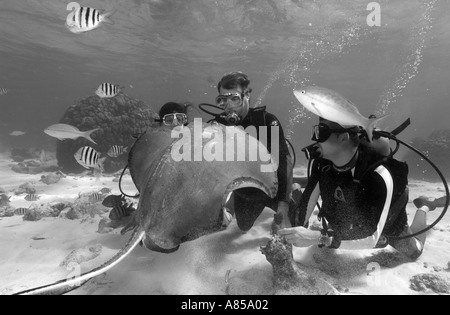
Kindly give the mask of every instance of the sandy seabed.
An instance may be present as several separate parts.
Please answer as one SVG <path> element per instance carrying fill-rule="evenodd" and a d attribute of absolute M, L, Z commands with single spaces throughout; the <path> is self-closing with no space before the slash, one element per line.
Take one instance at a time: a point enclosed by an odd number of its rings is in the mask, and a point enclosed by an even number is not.
<path fill-rule="evenodd" d="M 143 248 L 137 248 L 121 263 L 106 273 L 90 281 L 83 287 L 69 294 L 78 295 L 184 294 L 203 295 L 242 294 L 250 295 L 273 294 L 272 277 L 272 268 L 260 251 L 260 247 L 267 244 L 274 212 L 266 209 L 249 233 L 241 233 L 234 221 L 226 231 L 216 233 L 182 245 L 179 251 L 169 255 L 151 252 Z M 95 258 L 80 265 L 83 273 L 100 265 L 109 259 L 128 241 L 130 234 L 121 237 L 119 228 L 108 234 L 98 234 L 98 225 L 102 217 L 98 216 L 81 220 L 70 220 L 62 218 L 45 218 L 36 222 L 24 221 L 22 216 L 0 218 L 0 294 L 9 294 L 34 287 L 48 284 L 72 276 L 75 270 L 59 266 L 73 250 L 101 245 L 101 253 Z M 391 248 L 356 252 L 320 250 L 316 247 L 294 250 L 295 260 L 303 267 L 328 281 L 342 293 L 351 294 L 380 294 L 397 295 L 436 294 L 441 283 L 429 283 L 424 280 L 412 280 L 416 276 L 426 274 L 444 281 L 450 276 L 450 214 L 429 232 L 424 254 L 416 262 L 410 262 Z M 24 200 L 24 195 L 14 196 L 13 190 L 26 182 L 33 182 L 41 199 L 36 203 L 72 202 L 82 193 L 91 193 L 108 186 L 114 194 L 119 194 L 118 184 L 110 177 L 93 178 L 68 176 L 56 184 L 49 186 L 39 181 L 42 175 L 25 175 L 12 172 L 9 166 L 12 162 L 4 153 L 0 158 L 0 186 L 12 195 L 11 206 L 15 208 L 29 207 L 31 203 Z M 422 195 L 439 198 L 444 195 L 442 184 L 410 180 L 410 200 Z M 129 175 L 124 180 L 124 189 L 131 194 L 136 191 Z M 410 223 L 413 218 L 416 209 L 410 201 L 408 212 Z M 441 214 L 439 209 L 429 215 L 429 224 Z"/>

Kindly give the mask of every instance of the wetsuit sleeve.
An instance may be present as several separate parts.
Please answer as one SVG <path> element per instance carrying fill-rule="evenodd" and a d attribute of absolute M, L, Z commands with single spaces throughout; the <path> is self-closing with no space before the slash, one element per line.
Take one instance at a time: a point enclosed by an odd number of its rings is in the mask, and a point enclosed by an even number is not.
<path fill-rule="evenodd" d="M 301 226 L 308 227 L 308 222 L 315 207 L 317 203 L 320 194 L 319 181 L 318 164 L 319 164 L 318 160 L 314 160 L 312 167 L 312 173 L 308 181 L 308 183 L 302 195 L 298 208 L 296 218 L 296 226 Z"/>
<path fill-rule="evenodd" d="M 377 225 L 375 233 L 371 236 L 367 238 L 359 240 L 349 241 L 342 241 L 339 248 L 347 250 L 354 250 L 371 249 L 375 248 L 384 229 L 388 216 L 391 207 L 393 195 L 394 185 L 392 176 L 388 170 L 383 166 L 379 166 L 375 171 L 381 178 L 384 183 L 386 191 L 384 203 L 382 212 Z M 382 189 L 378 190 L 381 191 Z"/>
<path fill-rule="evenodd" d="M 279 202 L 284 201 L 288 203 L 290 202 L 290 197 L 292 188 L 293 174 L 293 165 L 290 155 L 287 142 L 284 133 L 283 129 L 279 121 L 274 115 L 267 113 L 266 116 L 266 125 L 268 128 L 268 150 L 273 154 L 277 154 L 274 152 L 272 152 L 273 147 L 271 141 L 272 140 L 271 131 L 273 127 L 278 128 L 279 138 L 278 136 L 279 150 L 279 156 L 274 158 L 278 161 L 278 168 L 277 173 L 279 186 L 278 193 L 276 198 Z"/>

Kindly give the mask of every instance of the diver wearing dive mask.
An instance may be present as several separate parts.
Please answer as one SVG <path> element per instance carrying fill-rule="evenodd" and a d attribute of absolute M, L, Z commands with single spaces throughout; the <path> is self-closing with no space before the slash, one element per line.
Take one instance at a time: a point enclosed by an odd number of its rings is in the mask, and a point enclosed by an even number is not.
<path fill-rule="evenodd" d="M 242 117 L 246 117 L 249 111 L 249 103 L 250 99 L 249 95 L 249 91 L 241 92 L 239 87 L 235 90 L 230 90 L 223 93 L 216 97 L 216 105 L 219 107 L 224 109 L 226 111 L 222 117 L 230 125 L 238 125 L 242 121 Z"/>
<path fill-rule="evenodd" d="M 381 154 L 372 147 L 365 145 L 359 134 L 361 129 L 357 125 L 350 128 L 342 126 L 335 122 L 321 118 L 319 124 L 313 127 L 313 140 L 315 144 L 304 149 L 306 153 L 313 156 L 310 176 L 299 207 L 296 228 L 282 230 L 278 233 L 287 239 L 289 243 L 299 247 L 306 247 L 316 244 L 319 238 L 319 247 L 327 247 L 335 249 L 358 250 L 364 249 L 383 248 L 389 245 L 410 259 L 415 260 L 422 255 L 427 235 L 421 232 L 427 225 L 427 212 L 434 209 L 425 203 L 417 212 L 411 225 L 408 224 L 407 207 L 409 198 L 408 179 L 408 165 L 393 158 L 393 154 L 387 155 Z M 323 228 L 321 232 L 313 231 L 306 228 L 319 196 L 323 200 L 318 216 L 322 222 Z M 415 237 L 408 237 L 414 233 Z"/>
<path fill-rule="evenodd" d="M 293 199 L 300 199 L 301 194 L 292 194 L 293 170 L 292 161 L 283 130 L 279 121 L 273 114 L 267 112 L 265 107 L 250 108 L 250 94 L 252 90 L 249 87 L 250 81 L 245 73 L 239 72 L 234 72 L 224 76 L 218 84 L 218 90 L 219 94 L 216 98 L 216 107 L 224 110 L 224 113 L 216 116 L 212 121 L 228 126 L 239 126 L 245 129 L 249 127 L 256 127 L 258 139 L 259 140 L 259 131 L 263 126 L 267 131 L 267 143 L 264 143 L 271 154 L 275 154 L 272 150 L 272 128 L 278 128 L 279 156 L 275 157 L 279 164 L 277 175 L 279 184 L 277 197 L 273 199 L 268 198 L 264 193 L 261 197 L 255 189 L 240 190 L 233 193 L 234 197 L 228 206 L 230 210 L 234 211 L 237 218 L 238 224 L 241 230 L 248 231 L 254 223 L 257 217 L 261 214 L 265 207 L 269 207 L 283 217 L 281 227 L 289 227 L 294 221 L 295 211 L 298 205 L 299 201 Z"/>
<path fill-rule="evenodd" d="M 314 160 L 323 156 L 321 151 L 320 144 L 324 143 L 330 138 L 332 134 L 337 134 L 348 133 L 354 135 L 358 134 L 360 128 L 356 127 L 348 128 L 341 127 L 340 125 L 336 124 L 331 126 L 326 123 L 322 122 L 312 127 L 312 139 L 310 139 L 316 143 L 302 149 L 306 156 L 307 160 Z"/>
<path fill-rule="evenodd" d="M 168 114 L 163 117 L 162 121 L 165 126 L 181 126 L 187 124 L 188 120 L 187 115 L 183 113 L 175 113 L 171 114 Z"/>
<path fill-rule="evenodd" d="M 358 127 L 345 128 L 340 126 L 334 128 L 325 123 L 321 123 L 318 125 L 313 126 L 312 131 L 312 140 L 319 143 L 323 143 L 327 141 L 331 136 L 334 133 L 338 134 L 347 133 L 357 134 L 359 129 Z"/>
<path fill-rule="evenodd" d="M 189 123 L 188 116 L 188 109 L 192 106 L 190 103 L 186 103 L 182 104 L 173 102 L 168 103 L 164 104 L 159 113 L 160 119 L 155 120 L 165 126 L 172 127 L 181 126 L 185 126 Z"/>

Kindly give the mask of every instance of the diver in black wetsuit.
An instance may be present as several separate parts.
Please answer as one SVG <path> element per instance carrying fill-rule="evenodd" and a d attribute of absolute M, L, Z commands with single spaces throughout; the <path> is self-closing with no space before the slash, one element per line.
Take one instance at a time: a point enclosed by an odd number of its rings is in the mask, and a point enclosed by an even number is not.
<path fill-rule="evenodd" d="M 224 109 L 226 116 L 222 118 L 218 117 L 212 121 L 228 126 L 240 126 L 245 129 L 250 126 L 256 127 L 258 139 L 260 141 L 259 127 L 267 127 L 267 148 L 271 154 L 275 154 L 275 152 L 271 152 L 272 146 L 272 128 L 278 128 L 279 136 L 279 157 L 274 157 L 280 163 L 277 171 L 278 181 L 278 194 L 276 198 L 272 200 L 262 193 L 257 189 L 249 188 L 242 189 L 233 193 L 234 197 L 230 199 L 226 207 L 235 212 L 240 229 L 244 231 L 248 231 L 265 208 L 268 207 L 276 211 L 278 215 L 284 217 L 281 227 L 290 227 L 294 221 L 295 213 L 301 194 L 300 187 L 292 192 L 293 172 L 293 168 L 292 161 L 283 130 L 279 121 L 276 116 L 266 111 L 266 107 L 250 108 L 250 96 L 251 90 L 249 87 L 250 82 L 247 76 L 240 72 L 233 72 L 223 77 L 218 84 L 218 89 L 219 95 L 216 99 L 216 105 Z"/>
<path fill-rule="evenodd" d="M 426 233 L 413 238 L 398 240 L 394 238 L 410 235 L 426 228 L 427 212 L 435 209 L 421 203 L 412 225 L 408 226 L 406 208 L 409 199 L 408 182 L 408 166 L 390 157 L 382 156 L 366 145 L 362 145 L 359 136 L 359 127 L 352 126 L 344 127 L 334 122 L 321 119 L 320 124 L 313 129 L 313 141 L 317 142 L 320 148 L 321 157 L 314 160 L 311 177 L 305 190 L 298 210 L 297 227 L 279 231 L 280 235 L 285 236 L 287 241 L 298 247 L 305 247 L 320 243 L 321 247 L 337 248 L 351 250 L 381 248 L 390 245 L 408 257 L 414 260 L 421 256 L 426 239 Z M 322 220 L 324 228 L 322 233 L 305 228 L 318 200 L 320 195 L 323 201 L 319 216 Z"/>

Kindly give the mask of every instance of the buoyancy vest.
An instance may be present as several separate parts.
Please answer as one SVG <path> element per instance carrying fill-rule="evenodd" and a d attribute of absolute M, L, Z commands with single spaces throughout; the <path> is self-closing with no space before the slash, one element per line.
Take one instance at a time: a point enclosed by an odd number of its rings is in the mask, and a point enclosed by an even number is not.
<path fill-rule="evenodd" d="M 360 146 L 359 151 L 359 157 L 355 168 L 349 172 L 340 173 L 334 169 L 330 161 L 323 159 L 318 160 L 313 171 L 317 172 L 323 203 L 318 217 L 323 220 L 324 234 L 332 235 L 338 244 L 342 240 L 352 240 L 361 239 L 371 236 L 376 230 L 386 200 L 387 192 L 383 181 L 375 171 L 378 167 L 383 166 L 388 170 L 392 177 L 394 184 L 391 204 L 388 216 L 383 232 L 386 236 L 396 236 L 400 234 L 407 223 L 406 206 L 408 202 L 408 165 L 391 157 L 383 157 L 368 147 Z"/>

